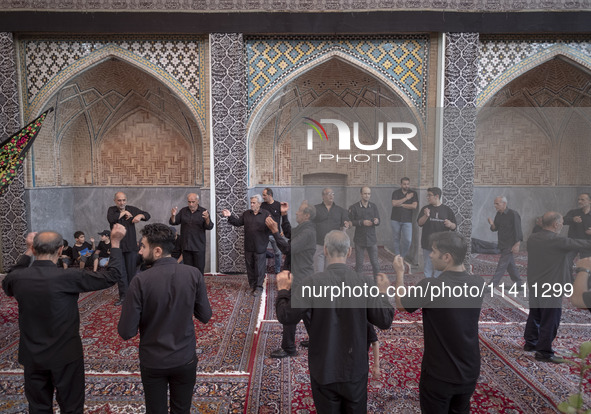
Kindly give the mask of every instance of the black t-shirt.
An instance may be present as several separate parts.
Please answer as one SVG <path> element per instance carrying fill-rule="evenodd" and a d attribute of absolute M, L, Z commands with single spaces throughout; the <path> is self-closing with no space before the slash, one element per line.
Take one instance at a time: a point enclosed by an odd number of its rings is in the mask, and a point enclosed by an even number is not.
<path fill-rule="evenodd" d="M 429 217 L 422 227 L 421 244 L 421 248 L 430 250 L 432 246 L 429 243 L 429 238 L 431 234 L 444 231 L 453 231 L 445 226 L 443 222 L 447 219 L 456 224 L 455 216 L 451 208 L 443 204 L 436 206 L 429 204 L 423 207 L 422 207 L 417 218 L 417 222 L 424 215 L 424 211 L 427 207 L 430 211 Z"/>
<path fill-rule="evenodd" d="M 396 207 L 392 206 L 391 219 L 392 220 L 405 223 L 407 222 L 411 222 L 412 220 L 413 209 L 409 209 L 401 207 L 402 206 Z M 405 198 L 407 195 L 403 193 L 402 189 L 397 189 L 392 194 L 392 200 L 399 200 Z M 410 200 L 406 200 L 403 204 L 411 204 L 417 202 L 418 204 L 418 200 L 416 192 L 410 190 L 406 193 L 410 193 L 414 196 Z"/>
<path fill-rule="evenodd" d="M 471 275 L 466 272 L 457 272 L 445 271 L 437 278 L 425 278 L 416 285 L 423 291 L 421 295 L 419 288 L 414 293 L 407 289 L 407 296 L 401 297 L 402 306 L 409 312 L 413 312 L 419 308 L 423 308 L 424 342 L 424 352 L 422 364 L 422 371 L 439 380 L 456 384 L 466 384 L 477 380 L 480 370 L 480 354 L 478 334 L 478 322 L 483 298 L 476 293 L 486 284 L 480 276 Z M 431 300 L 431 292 L 436 293 L 438 288 L 442 290 L 450 288 L 451 295 L 437 297 Z M 461 287 L 462 293 L 457 298 L 455 294 L 459 292 Z M 462 295 L 465 288 L 468 294 Z"/>
<path fill-rule="evenodd" d="M 99 243 L 97 250 L 99 250 L 99 258 L 105 258 L 110 256 L 111 243 L 109 242 L 108 244 L 101 240 Z"/>
<path fill-rule="evenodd" d="M 267 210 L 271 215 L 271 216 L 275 222 L 279 225 L 280 225 L 281 221 L 281 206 L 280 202 L 275 200 L 274 202 L 270 204 L 264 201 L 261 205 L 261 209 Z"/>
<path fill-rule="evenodd" d="M 76 245 L 72 246 L 72 250 L 73 260 L 78 260 L 81 255 L 84 256 L 89 252 L 92 253 L 92 246 L 89 242 L 85 242 L 80 246 L 76 246 Z"/>

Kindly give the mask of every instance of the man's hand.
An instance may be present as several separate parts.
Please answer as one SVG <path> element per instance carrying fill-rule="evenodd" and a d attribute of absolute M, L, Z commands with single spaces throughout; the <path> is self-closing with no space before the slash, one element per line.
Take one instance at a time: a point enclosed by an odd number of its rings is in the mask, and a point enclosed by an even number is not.
<path fill-rule="evenodd" d="M 292 283 L 292 276 L 290 272 L 286 270 L 285 270 L 283 271 L 282 271 L 276 275 L 277 287 L 278 290 L 287 290 L 291 289 Z"/>
<path fill-rule="evenodd" d="M 350 229 L 348 228 L 352 227 L 352 222 L 350 221 L 344 221 L 343 226 L 344 229 Z"/>
<path fill-rule="evenodd" d="M 111 230 L 111 244 L 113 248 L 119 248 L 120 241 L 123 239 L 126 234 L 126 230 L 124 226 L 120 224 L 116 223 Z"/>
<path fill-rule="evenodd" d="M 373 222 L 370 220 L 363 220 L 363 225 L 366 226 L 373 226 Z"/>
<path fill-rule="evenodd" d="M 425 208 L 423 212 L 424 212 L 424 216 L 428 218 L 429 216 L 430 218 L 430 210 L 429 208 Z"/>
<path fill-rule="evenodd" d="M 396 255 L 393 261 L 393 265 L 395 272 L 398 275 L 396 276 L 400 276 L 404 275 L 405 268 L 404 264 L 404 260 L 402 256 L 398 255 Z"/>
<path fill-rule="evenodd" d="M 580 223 L 582 222 L 582 218 L 579 216 L 575 216 L 573 219 L 574 222 L 576 223 Z"/>
<path fill-rule="evenodd" d="M 589 269 L 591 270 L 591 257 L 587 257 L 579 260 L 576 262 L 576 267 L 580 267 L 584 268 Z"/>
<path fill-rule="evenodd" d="M 273 234 L 278 233 L 278 226 L 274 219 L 270 216 L 267 216 L 265 220 L 265 223 L 269 229 L 270 229 Z"/>
<path fill-rule="evenodd" d="M 374 364 L 371 369 L 371 374 L 373 379 L 376 380 L 380 380 L 381 374 L 380 368 L 379 365 L 374 363 Z"/>
<path fill-rule="evenodd" d="M 382 273 L 378 273 L 376 277 L 377 286 L 378 286 L 380 293 L 386 293 L 388 289 L 390 286 L 390 282 L 386 274 Z"/>
<path fill-rule="evenodd" d="M 591 235 L 591 227 L 586 230 L 585 229 L 585 233 L 588 235 Z"/>
<path fill-rule="evenodd" d="M 379 224 L 379 220 L 378 218 L 374 218 L 373 220 L 373 224 L 377 226 Z"/>
<path fill-rule="evenodd" d="M 288 202 L 281 202 L 280 205 L 281 205 L 280 209 L 281 213 L 281 215 L 287 215 L 287 214 L 289 210 L 289 206 Z"/>
<path fill-rule="evenodd" d="M 142 214 L 139 214 L 137 215 L 133 218 L 132 223 L 135 224 L 139 222 L 146 217 Z"/>
<path fill-rule="evenodd" d="M 454 223 L 449 220 L 450 219 L 445 219 L 444 222 L 443 221 L 445 227 L 448 228 L 452 229 L 456 227 L 455 226 Z"/>
<path fill-rule="evenodd" d="M 171 211 L 171 216 L 176 216 L 176 215 L 178 211 L 178 207 L 176 206 L 172 208 Z"/>
<path fill-rule="evenodd" d="M 210 217 L 209 212 L 206 210 L 205 209 L 202 215 L 202 218 L 206 221 L 208 221 Z"/>
<path fill-rule="evenodd" d="M 494 221 L 490 218 L 487 219 L 490 226 L 492 227 L 494 225 Z"/>
<path fill-rule="evenodd" d="M 227 209 L 223 209 L 221 213 L 223 214 L 221 215 L 225 217 L 229 217 L 231 216 L 231 212 Z"/>
<path fill-rule="evenodd" d="M 129 219 L 129 218 L 133 217 L 131 213 L 130 212 L 126 210 L 122 210 L 120 214 L 120 219 L 124 217 L 125 219 Z"/>
<path fill-rule="evenodd" d="M 518 254 L 519 252 L 520 243 L 519 241 L 515 243 L 512 247 L 512 249 L 511 249 L 513 254 Z"/>

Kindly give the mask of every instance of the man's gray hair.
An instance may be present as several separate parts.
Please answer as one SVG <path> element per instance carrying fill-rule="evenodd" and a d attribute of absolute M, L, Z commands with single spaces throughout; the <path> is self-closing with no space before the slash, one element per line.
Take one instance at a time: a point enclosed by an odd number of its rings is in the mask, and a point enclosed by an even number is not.
<path fill-rule="evenodd" d="M 316 209 L 314 205 L 311 205 L 306 203 L 305 206 L 302 211 L 303 213 L 304 214 L 309 215 L 309 220 L 312 221 L 313 221 L 316 216 Z"/>
<path fill-rule="evenodd" d="M 350 239 L 348 235 L 343 231 L 339 230 L 332 230 L 326 235 L 324 240 L 324 244 L 330 257 L 346 257 L 350 247 Z"/>
<path fill-rule="evenodd" d="M 56 254 L 59 248 L 63 246 L 63 238 L 59 233 L 51 231 L 43 231 L 35 235 L 33 242 L 33 249 L 37 255 L 52 255 Z"/>
<path fill-rule="evenodd" d="M 259 204 L 262 204 L 263 200 L 262 196 L 260 194 L 256 194 L 252 196 L 251 195 L 250 200 L 255 199 L 256 199 Z"/>
<path fill-rule="evenodd" d="M 504 196 L 500 196 L 500 195 L 494 198 L 500 198 L 502 202 L 505 202 L 503 203 L 507 204 L 507 198 Z"/>

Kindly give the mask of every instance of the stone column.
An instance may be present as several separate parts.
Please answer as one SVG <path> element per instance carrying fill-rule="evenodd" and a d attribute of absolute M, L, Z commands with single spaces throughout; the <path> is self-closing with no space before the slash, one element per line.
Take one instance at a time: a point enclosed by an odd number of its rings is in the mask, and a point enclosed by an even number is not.
<path fill-rule="evenodd" d="M 443 123 L 443 150 L 442 171 L 444 203 L 452 208 L 455 213 L 459 232 L 470 240 L 471 236 L 473 204 L 475 147 L 474 145 L 476 133 L 476 107 L 478 56 L 479 33 L 447 33 L 445 47 L 445 73 Z"/>
<path fill-rule="evenodd" d="M 243 34 L 210 34 L 211 55 L 212 121 L 215 192 L 218 217 L 217 229 L 218 250 L 218 268 L 220 272 L 245 272 L 243 250 L 244 246 L 243 229 L 234 227 L 228 224 L 226 218 L 220 218 L 219 212 L 225 207 L 237 215 L 249 208 L 247 197 L 247 181 L 246 102 L 246 70 Z"/>
<path fill-rule="evenodd" d="M 1 252 L 0 265 L 0 270 L 6 271 L 6 269 L 16 263 L 19 256 L 25 249 L 25 234 L 27 230 L 24 183 L 24 171 L 22 167 L 5 194 L 0 199 L 0 234 L 1 238 L 0 245 Z M 12 33 L 0 33 L 0 142 L 5 140 L 20 129 L 19 120 L 19 106 L 17 84 L 16 59 L 16 49 Z"/>

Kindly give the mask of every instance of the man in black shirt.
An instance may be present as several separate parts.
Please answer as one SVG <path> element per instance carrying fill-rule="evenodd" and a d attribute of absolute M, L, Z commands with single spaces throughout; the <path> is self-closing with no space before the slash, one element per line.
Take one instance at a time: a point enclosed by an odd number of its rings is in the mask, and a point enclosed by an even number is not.
<path fill-rule="evenodd" d="M 283 243 L 284 239 L 280 236 L 277 224 L 272 218 L 269 217 L 265 220 L 267 225 L 277 240 L 280 247 L 286 255 L 284 270 L 290 270 L 294 278 L 294 283 L 297 287 L 306 278 L 314 273 L 313 264 L 313 257 L 315 252 L 316 232 L 315 227 L 312 221 L 315 216 L 315 207 L 309 205 L 305 199 L 296 213 L 296 220 L 298 224 L 291 232 L 291 226 L 286 226 L 289 222 L 287 214 L 289 207 L 287 203 L 281 203 L 282 225 L 285 234 L 289 239 L 289 243 Z M 283 325 L 283 330 L 281 348 L 275 350 L 271 352 L 270 356 L 274 358 L 283 358 L 297 355 L 295 343 L 295 337 L 297 324 Z M 306 317 L 303 321 L 308 329 L 308 322 Z"/>
<path fill-rule="evenodd" d="M 564 224 L 569 226 L 568 236 L 569 238 L 585 240 L 591 240 L 591 195 L 588 193 L 581 193 L 578 198 L 578 202 L 579 208 L 571 210 L 564 216 Z M 572 268 L 577 253 L 579 254 L 580 258 L 591 257 L 591 250 L 582 250 L 578 252 L 571 252 L 568 256 L 569 264 Z"/>
<path fill-rule="evenodd" d="M 378 251 L 376 231 L 375 227 L 380 224 L 379 212 L 377 206 L 369 201 L 371 197 L 371 189 L 368 187 L 362 187 L 360 191 L 362 200 L 350 206 L 348 211 L 350 220 L 355 229 L 355 236 L 354 234 L 356 264 L 355 269 L 358 274 L 362 276 L 365 250 L 367 250 L 372 268 L 374 279 L 376 278 L 379 271 Z"/>
<path fill-rule="evenodd" d="M 575 252 L 591 248 L 591 240 L 585 240 L 566 238 L 559 236 L 563 226 L 563 217 L 557 212 L 546 212 L 543 217 L 543 230 L 531 235 L 527 242 L 528 259 L 527 272 L 528 293 L 530 309 L 524 332 L 525 346 L 524 351 L 535 351 L 535 359 L 539 361 L 558 363 L 565 362 L 562 358 L 556 356 L 552 348 L 552 344 L 559 327 L 562 311 L 562 296 L 564 284 L 570 283 L 572 279 L 568 256 L 569 252 Z"/>
<path fill-rule="evenodd" d="M 262 197 L 264 201 L 261 206 L 262 209 L 266 210 L 270 213 L 272 218 L 277 222 L 278 227 L 282 226 L 281 225 L 281 203 L 273 199 L 273 192 L 271 188 L 267 187 L 262 191 Z M 276 240 L 274 236 L 270 234 L 269 239 L 269 243 L 270 243 L 274 253 L 275 268 L 274 268 L 276 275 L 281 269 L 281 261 L 282 257 L 281 250 L 278 248 Z"/>
<path fill-rule="evenodd" d="M 416 192 L 410 190 L 410 179 L 404 176 L 400 181 L 401 188 L 392 192 L 392 201 L 391 224 L 393 234 L 394 246 L 394 255 L 400 255 L 404 258 L 407 256 L 412 242 L 412 215 L 414 211 L 418 206 L 418 198 Z"/>
<path fill-rule="evenodd" d="M 188 206 L 178 211 L 178 207 L 172 207 L 169 224 L 174 225 L 180 224 L 182 255 L 184 264 L 198 268 L 202 274 L 204 274 L 206 246 L 206 238 L 205 231 L 213 228 L 214 224 L 208 211 L 199 205 L 199 196 L 194 193 L 190 193 L 187 197 Z"/>
<path fill-rule="evenodd" d="M 316 250 L 314 258 L 314 269 L 317 273 L 326 269 L 326 261 L 324 253 L 324 238 L 330 231 L 346 229 L 350 227 L 350 223 L 347 211 L 334 203 L 334 191 L 328 187 L 323 189 L 322 194 L 323 203 L 315 205 L 316 215 L 314 222 L 316 226 Z"/>
<path fill-rule="evenodd" d="M 84 409 L 85 389 L 83 350 L 80 334 L 80 319 L 78 305 L 79 293 L 100 290 L 112 286 L 121 276 L 122 259 L 120 243 L 125 234 L 125 227 L 115 224 L 112 230 L 112 254 L 108 268 L 98 273 L 78 268 L 61 269 L 55 266 L 62 252 L 63 244 L 62 236 L 54 232 L 30 233 L 27 238 L 27 250 L 2 282 L 2 286 L 6 294 L 16 298 L 19 308 L 19 361 L 24 367 L 25 394 L 28 401 L 30 413 L 53 413 L 53 392 L 57 389 L 57 400 L 61 412 L 82 414 Z M 34 262 L 30 266 L 32 256 L 36 256 Z"/>
<path fill-rule="evenodd" d="M 222 215 L 228 218 L 228 223 L 237 227 L 244 226 L 244 250 L 247 273 L 249 284 L 253 295 L 258 296 L 262 293 L 264 280 L 266 269 L 266 249 L 269 239 L 270 231 L 265 223 L 266 217 L 270 217 L 270 213 L 266 210 L 261 210 L 262 198 L 261 194 L 257 194 L 250 198 L 251 209 L 246 211 L 239 217 L 234 216 L 227 208 L 222 211 Z"/>
<path fill-rule="evenodd" d="M 413 312 L 422 307 L 424 335 L 424 350 L 419 387 L 421 411 L 425 413 L 470 413 L 470 399 L 475 389 L 480 370 L 480 353 L 478 335 L 478 322 L 483 299 L 479 294 L 484 285 L 484 280 L 479 276 L 469 275 L 463 265 L 467 250 L 467 243 L 464 237 L 454 232 L 440 232 L 432 235 L 431 260 L 435 269 L 442 272 L 437 279 L 424 279 L 419 282 L 416 290 L 406 290 L 407 295 L 396 296 L 396 304 L 399 311 Z M 402 256 L 396 256 L 393 264 L 396 274 L 396 284 L 397 292 L 404 292 L 404 262 Z M 455 295 L 458 286 L 463 295 Z M 447 295 L 444 289 L 449 289 Z"/>
<path fill-rule="evenodd" d="M 281 272 L 277 277 L 278 297 L 276 303 L 277 319 L 284 324 L 297 323 L 307 311 L 311 313 L 309 336 L 309 368 L 311 385 L 316 411 L 320 413 L 336 412 L 367 413 L 367 389 L 369 365 L 368 360 L 367 336 L 368 322 L 382 329 L 388 329 L 391 325 L 394 315 L 394 310 L 388 301 L 385 294 L 389 285 L 387 277 L 383 274 L 378 275 L 378 286 L 380 293 L 375 297 L 371 296 L 349 297 L 345 294 L 335 297 L 313 297 L 304 293 L 307 288 L 313 291 L 331 291 L 332 287 L 348 286 L 353 290 L 361 289 L 368 284 L 345 264 L 351 253 L 350 240 L 345 232 L 337 230 L 328 233 L 325 239 L 325 252 L 328 263 L 326 271 L 315 274 L 307 278 L 299 288 L 295 286 L 291 293 L 292 278 L 289 272 Z"/>
<path fill-rule="evenodd" d="M 138 208 L 127 204 L 127 198 L 125 193 L 121 192 L 117 192 L 114 197 L 115 206 L 109 207 L 107 214 L 107 219 L 112 229 L 115 223 L 123 225 L 126 229 L 127 233 L 125 237 L 121 242 L 121 247 L 123 254 L 125 266 L 124 267 L 125 273 L 118 284 L 119 292 L 119 300 L 114 303 L 118 306 L 121 305 L 125 297 L 127 288 L 132 279 L 135 275 L 137 266 L 137 254 L 138 250 L 135 224 L 141 221 L 148 221 L 151 217 L 149 213 Z"/>
<path fill-rule="evenodd" d="M 438 277 L 440 271 L 434 270 L 430 258 L 431 249 L 430 236 L 435 233 L 445 231 L 452 231 L 456 229 L 456 220 L 453 211 L 441 202 L 442 193 L 441 189 L 437 187 L 432 187 L 427 189 L 427 198 L 428 204 L 421 209 L 418 215 L 417 222 L 422 229 L 421 240 L 421 246 L 423 250 L 424 264 L 424 274 L 426 278 L 434 277 Z"/>
<path fill-rule="evenodd" d="M 520 215 L 514 210 L 507 208 L 507 199 L 503 196 L 499 196 L 494 199 L 494 206 L 497 211 L 494 221 L 490 218 L 487 219 L 490 225 L 490 231 L 497 232 L 498 238 L 498 248 L 501 252 L 498 264 L 494 275 L 491 282 L 494 285 L 498 285 L 506 270 L 514 282 L 520 282 L 520 277 L 519 272 L 515 264 L 514 255 L 518 253 L 520 243 L 523 239 Z"/>
<path fill-rule="evenodd" d="M 203 275 L 194 267 L 178 264 L 171 254 L 174 244 L 174 234 L 166 224 L 157 223 L 145 226 L 141 232 L 142 236 L 139 253 L 150 268 L 138 274 L 132 281 L 129 287 L 128 294 L 122 308 L 118 329 L 119 334 L 125 341 L 140 333 L 140 344 L 139 348 L 140 368 L 146 403 L 146 413 L 168 413 L 167 392 L 170 386 L 170 413 L 189 413 L 196 376 L 197 357 L 195 352 L 196 342 L 193 316 L 205 324 L 211 319 L 212 313 Z"/>

